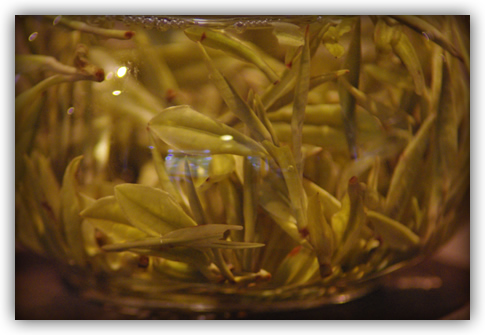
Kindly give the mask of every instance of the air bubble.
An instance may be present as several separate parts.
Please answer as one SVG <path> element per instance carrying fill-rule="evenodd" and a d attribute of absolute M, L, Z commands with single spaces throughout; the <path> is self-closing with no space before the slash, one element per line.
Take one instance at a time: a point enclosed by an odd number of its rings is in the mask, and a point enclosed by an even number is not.
<path fill-rule="evenodd" d="M 246 29 L 246 23 L 242 21 L 237 21 L 239 22 L 234 23 L 234 26 L 233 24 L 235 30 L 239 33 L 243 33 Z"/>
<path fill-rule="evenodd" d="M 156 28 L 160 31 L 165 31 L 169 29 L 167 20 L 165 19 L 158 19 L 156 23 Z"/>
<path fill-rule="evenodd" d="M 150 30 L 154 28 L 156 23 L 154 18 L 150 17 L 148 17 L 143 20 L 143 24 L 144 28 Z"/>

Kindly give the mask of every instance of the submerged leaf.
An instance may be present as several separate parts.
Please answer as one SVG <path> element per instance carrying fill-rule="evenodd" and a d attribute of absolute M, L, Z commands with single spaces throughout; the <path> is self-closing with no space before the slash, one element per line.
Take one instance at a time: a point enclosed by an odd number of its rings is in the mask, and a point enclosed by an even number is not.
<path fill-rule="evenodd" d="M 392 50 L 401 60 L 406 67 L 413 79 L 415 88 L 416 94 L 420 95 L 424 94 L 425 88 L 425 81 L 424 76 L 420 62 L 414 47 L 407 36 L 403 31 L 400 25 L 389 26 L 383 19 L 379 19 L 376 24 L 376 27 L 374 31 L 374 37 L 378 50 L 388 53 Z"/>
<path fill-rule="evenodd" d="M 271 135 L 257 116 L 245 100 L 243 100 L 230 83 L 226 79 L 223 75 L 215 66 L 212 60 L 202 45 L 199 42 L 199 46 L 210 73 L 211 78 L 218 90 L 221 96 L 233 114 L 243 122 L 244 122 L 249 129 L 251 133 L 256 139 L 261 141 L 265 139 L 269 140 L 271 139 Z"/>
<path fill-rule="evenodd" d="M 137 228 L 152 236 L 159 236 L 179 228 L 194 226 L 197 224 L 183 210 L 180 206 L 167 192 L 147 186 L 135 184 L 122 184 L 115 187 L 115 196 L 121 207 L 132 225 Z"/>
<path fill-rule="evenodd" d="M 308 26 L 305 35 L 305 43 L 303 47 L 298 68 L 295 87 L 295 95 L 293 103 L 293 111 L 291 120 L 292 140 L 292 146 L 298 172 L 302 177 L 303 171 L 303 156 L 301 151 L 302 141 L 302 129 L 304 121 L 309 89 L 310 79 L 310 51 Z"/>
<path fill-rule="evenodd" d="M 357 130 L 355 112 L 356 104 L 355 99 L 351 93 L 346 89 L 341 80 L 347 80 L 353 87 L 359 87 L 361 56 L 361 22 L 359 16 L 355 21 L 354 28 L 347 55 L 344 61 L 343 68 L 350 70 L 345 78 L 339 78 L 339 84 L 338 89 L 342 115 L 347 142 L 351 158 L 357 158 Z"/>
<path fill-rule="evenodd" d="M 401 155 L 392 177 L 386 199 L 386 213 L 397 220 L 400 220 L 402 215 L 407 209 L 407 205 L 411 198 L 412 192 L 416 186 L 415 183 L 420 170 L 423 157 L 426 150 L 431 131 L 435 122 L 435 115 L 430 115 L 423 123 L 417 133 L 407 146 Z"/>
<path fill-rule="evenodd" d="M 55 58 L 51 56 L 43 55 L 15 55 L 15 73 L 26 73 L 38 71 L 52 71 L 58 74 L 72 75 L 77 73 L 78 70 L 72 66 L 66 65 L 60 62 Z"/>
<path fill-rule="evenodd" d="M 428 22 L 421 18 L 417 16 L 411 15 L 391 15 L 391 17 L 397 20 L 408 26 L 417 32 L 424 35 L 429 39 L 442 47 L 453 55 L 463 61 L 465 57 L 457 50 L 452 42 L 437 28 Z"/>
<path fill-rule="evenodd" d="M 82 230 L 82 219 L 79 214 L 83 208 L 81 208 L 81 202 L 79 198 L 78 187 L 78 183 L 76 179 L 76 175 L 81 161 L 83 157 L 80 156 L 75 158 L 71 161 L 66 169 L 63 179 L 62 187 L 60 191 L 59 196 L 61 202 L 60 207 L 60 214 L 63 225 L 67 243 L 72 256 L 76 263 L 81 266 L 85 265 L 86 261 L 86 256 L 84 248 L 84 244 Z"/>
<path fill-rule="evenodd" d="M 326 277 L 332 273 L 331 259 L 334 249 L 334 237 L 332 229 L 325 218 L 324 207 L 323 208 L 324 201 L 319 193 L 315 193 L 312 197 L 309 197 L 308 208 L 308 224 L 307 228 L 310 242 L 314 249 L 320 266 L 320 274 L 322 278 Z"/>
<path fill-rule="evenodd" d="M 290 205 L 287 200 L 280 194 L 268 183 L 263 183 L 261 193 L 259 197 L 259 202 L 262 207 L 280 227 L 284 231 L 295 241 L 300 244 L 305 244 L 309 246 L 306 241 L 299 232 L 296 220 L 290 209 Z"/>
<path fill-rule="evenodd" d="M 80 21 L 73 20 L 65 16 L 58 15 L 60 16 L 46 16 L 54 20 L 54 24 L 62 24 L 72 29 L 78 30 L 82 32 L 90 33 L 101 36 L 101 37 L 119 39 L 125 40 L 130 39 L 136 34 L 132 31 L 123 30 L 109 29 L 102 28 L 87 24 L 87 23 Z"/>
<path fill-rule="evenodd" d="M 341 262 L 349 253 L 354 248 L 364 226 L 365 225 L 366 215 L 364 208 L 363 190 L 361 185 L 356 177 L 352 177 L 349 182 L 347 194 L 345 196 L 342 202 L 342 207 L 340 211 L 335 214 L 332 218 L 331 224 L 332 228 L 335 233 L 337 248 L 333 256 L 333 261 L 337 263 Z"/>
<path fill-rule="evenodd" d="M 273 33 L 278 40 L 279 44 L 284 46 L 299 47 L 304 44 L 304 33 L 300 27 L 300 26 L 291 23 L 281 22 L 272 22 L 271 24 L 273 27 Z"/>
<path fill-rule="evenodd" d="M 330 26 L 327 30 L 323 36 L 323 42 L 328 51 L 335 57 L 339 58 L 344 55 L 345 51 L 344 47 L 339 43 L 342 36 L 352 30 L 353 21 L 352 17 L 347 19 L 343 19 L 337 26 Z"/>
<path fill-rule="evenodd" d="M 180 150 L 190 153 L 221 154 L 231 154 L 245 156 L 266 156 L 266 151 L 260 144 L 236 130 L 207 116 L 197 112 L 188 106 L 176 106 L 165 109 L 151 120 L 148 125 L 148 129 L 165 142 L 170 145 Z"/>
<path fill-rule="evenodd" d="M 174 230 L 160 237 L 148 237 L 136 240 L 132 240 L 121 243 L 105 245 L 103 249 L 107 251 L 123 251 L 142 248 L 155 248 L 155 250 L 166 250 L 166 248 L 180 247 L 203 248 L 218 248 L 231 249 L 254 248 L 264 246 L 264 244 L 256 243 L 235 242 L 223 240 L 225 232 L 229 230 L 239 230 L 244 229 L 240 226 L 234 226 L 222 224 L 209 224 L 205 225 L 183 228 Z"/>
<path fill-rule="evenodd" d="M 263 57 L 250 47 L 234 37 L 228 35 L 221 31 L 211 30 L 213 29 L 197 26 L 193 26 L 184 30 L 187 37 L 196 42 L 200 42 L 202 45 L 221 50 L 249 62 L 254 64 L 256 66 L 267 76 L 271 83 L 277 82 L 280 79 L 264 60 Z"/>
<path fill-rule="evenodd" d="M 381 236 L 383 240 L 389 247 L 389 248 L 401 250 L 406 250 L 410 248 L 418 246 L 420 241 L 419 237 L 408 228 L 402 224 L 380 213 L 372 211 L 368 211 L 367 216 L 372 223 L 377 233 Z"/>
<path fill-rule="evenodd" d="M 297 246 L 282 260 L 272 278 L 272 283 L 275 285 L 280 286 L 292 284 L 298 284 L 307 281 L 315 275 L 319 270 L 319 264 L 314 252 L 310 249 L 299 246 Z"/>
<path fill-rule="evenodd" d="M 134 240 L 143 238 L 147 236 L 146 233 L 132 226 L 120 206 L 115 197 L 116 196 L 108 196 L 99 199 L 83 210 L 80 215 L 91 223 L 95 227 L 104 233 L 112 240 L 115 242 L 123 242 L 129 240 Z"/>

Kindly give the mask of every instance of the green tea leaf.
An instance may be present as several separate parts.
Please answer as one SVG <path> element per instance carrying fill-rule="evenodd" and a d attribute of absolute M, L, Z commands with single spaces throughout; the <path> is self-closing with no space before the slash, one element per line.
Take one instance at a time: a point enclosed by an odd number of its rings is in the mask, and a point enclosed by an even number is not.
<path fill-rule="evenodd" d="M 192 27 L 185 29 L 184 32 L 190 39 L 196 42 L 200 42 L 202 45 L 221 50 L 242 59 L 255 65 L 267 76 L 271 83 L 275 83 L 280 79 L 277 75 L 257 52 L 241 41 L 220 31 L 213 30 L 208 28 L 196 26 L 192 26 Z"/>
<path fill-rule="evenodd" d="M 232 113 L 243 122 L 244 122 L 249 129 L 251 133 L 257 140 L 261 141 L 265 139 L 270 140 L 272 137 L 261 121 L 247 103 L 239 95 L 233 87 L 220 72 L 215 66 L 212 60 L 202 45 L 199 43 L 200 48 L 207 66 L 209 70 L 211 79 L 217 88 L 220 94 Z"/>
<path fill-rule="evenodd" d="M 150 147 L 155 167 L 160 183 L 161 189 L 169 193 L 181 206 L 185 207 L 185 203 L 170 178 L 165 167 L 165 162 L 161 155 L 160 148 L 153 133 L 149 130 L 149 136 L 151 147 Z"/>
<path fill-rule="evenodd" d="M 198 225 L 204 225 L 208 223 L 205 213 L 198 194 L 196 189 L 194 185 L 194 181 L 193 174 L 186 158 L 184 161 L 184 169 L 185 175 L 184 179 L 186 184 L 186 192 L 189 204 L 193 217 L 195 221 Z"/>
<path fill-rule="evenodd" d="M 457 50 L 452 42 L 437 28 L 430 23 L 423 19 L 417 16 L 411 15 L 389 15 L 393 18 L 399 21 L 408 26 L 417 32 L 421 34 L 425 35 L 425 37 L 439 45 L 449 52 L 454 56 L 460 59 L 460 60 L 464 60 L 465 57 Z"/>
<path fill-rule="evenodd" d="M 383 19 L 378 19 L 374 32 L 374 37 L 377 47 L 381 52 L 388 53 L 392 50 L 401 60 L 406 67 L 413 79 L 415 88 L 416 94 L 421 95 L 424 93 L 425 87 L 425 81 L 424 76 L 420 62 L 413 45 L 412 44 L 406 34 L 402 32 L 402 26 L 400 25 L 389 26 Z"/>
<path fill-rule="evenodd" d="M 80 21 L 73 20 L 65 16 L 58 15 L 60 16 L 46 16 L 51 19 L 52 19 L 54 24 L 62 24 L 72 29 L 79 30 L 79 31 L 93 34 L 98 35 L 102 37 L 108 38 L 121 39 L 123 40 L 130 39 L 136 34 L 132 31 L 111 29 L 102 28 L 87 24 L 87 23 Z"/>
<path fill-rule="evenodd" d="M 193 226 L 197 224 L 183 210 L 180 206 L 167 192 L 147 186 L 134 184 L 122 184 L 115 187 L 115 196 L 121 207 L 132 225 L 137 228 L 152 236 L 162 235 L 175 229 Z"/>
<path fill-rule="evenodd" d="M 174 261 L 185 263 L 193 266 L 203 273 L 206 277 L 211 278 L 214 276 L 207 272 L 209 270 L 208 268 L 212 262 L 207 252 L 193 248 L 185 247 L 175 247 L 173 248 L 134 248 L 129 250 L 142 255 L 159 257 L 167 259 Z"/>
<path fill-rule="evenodd" d="M 304 121 L 309 89 L 310 79 L 310 51 L 308 26 L 305 35 L 305 41 L 298 66 L 295 88 L 295 97 L 293 103 L 293 111 L 291 120 L 292 138 L 292 146 L 297 170 L 302 178 L 303 172 L 303 158 L 301 150 L 302 142 L 302 129 Z"/>
<path fill-rule="evenodd" d="M 283 46 L 299 47 L 304 44 L 304 33 L 298 25 L 290 23 L 284 22 L 272 22 L 271 24 L 273 27 L 273 32 L 274 36 L 278 39 L 278 43 Z"/>
<path fill-rule="evenodd" d="M 75 67 L 64 64 L 60 62 L 55 58 L 51 56 L 43 55 L 15 55 L 15 73 L 27 73 L 39 71 L 51 71 L 57 74 L 71 75 L 75 74 L 79 71 Z"/>
<path fill-rule="evenodd" d="M 431 131 L 435 122 L 435 115 L 430 115 L 423 123 L 415 136 L 409 143 L 400 157 L 396 167 L 394 170 L 388 192 L 386 198 L 386 213 L 391 217 L 399 221 L 403 214 L 407 209 L 407 205 L 412 195 L 415 185 L 416 179 L 421 169 L 421 163 L 426 150 Z"/>
<path fill-rule="evenodd" d="M 178 241 L 195 241 L 205 239 L 215 239 L 213 238 L 222 239 L 225 233 L 230 230 L 243 230 L 243 227 L 238 225 L 214 224 L 207 224 L 193 227 L 183 228 L 172 231 L 168 233 L 163 236 L 163 243 L 174 243 Z"/>
<path fill-rule="evenodd" d="M 230 179 L 224 179 L 216 185 L 221 195 L 221 198 L 224 199 L 224 212 L 227 224 L 232 225 L 237 225 L 242 226 L 244 218 L 243 219 L 242 202 L 242 196 L 234 184 Z M 231 230 L 230 232 L 231 240 L 241 242 L 244 237 L 242 232 L 240 231 Z"/>
<path fill-rule="evenodd" d="M 341 202 L 331 194 L 324 189 L 319 186 L 315 183 L 305 178 L 303 180 L 303 186 L 308 197 L 314 197 L 317 193 L 319 196 L 319 200 L 322 204 L 323 210 L 328 221 L 330 221 L 332 216 L 342 208 Z"/>
<path fill-rule="evenodd" d="M 414 86 L 413 81 L 411 77 L 407 71 L 393 68 L 394 69 L 389 69 L 385 67 L 374 64 L 366 64 L 363 68 L 363 70 L 374 78 L 384 83 L 392 85 L 398 88 L 411 91 L 414 90 Z"/>
<path fill-rule="evenodd" d="M 316 105 L 310 105 L 306 106 L 304 122 L 305 125 L 317 125 L 328 126 L 336 128 L 343 128 L 343 122 L 341 114 L 341 108 L 340 104 L 318 104 Z M 380 132 L 382 127 L 377 119 L 366 110 L 362 108 L 356 108 L 356 115 L 357 129 L 361 132 Z M 292 107 L 285 107 L 277 111 L 268 114 L 268 119 L 274 123 L 281 122 L 291 122 Z"/>
<path fill-rule="evenodd" d="M 381 236 L 384 243 L 390 248 L 404 251 L 418 246 L 420 241 L 419 237 L 408 228 L 402 224 L 380 213 L 368 210 L 367 212 L 367 216 L 372 223 L 377 233 Z"/>
<path fill-rule="evenodd" d="M 271 112 L 279 109 L 291 103 L 294 99 L 295 95 L 295 91 L 291 89 L 294 84 L 294 73 L 291 77 L 291 82 L 289 83 L 284 82 L 285 76 L 279 84 L 274 86 L 274 90 L 266 91 L 269 92 L 261 97 L 264 98 L 263 103 L 266 109 Z M 309 89 L 310 91 L 324 83 L 335 80 L 349 73 L 349 70 L 344 69 L 315 76 L 310 78 Z M 289 86 L 284 87 L 285 84 Z"/>
<path fill-rule="evenodd" d="M 344 259 L 356 244 L 363 228 L 365 224 L 366 216 L 364 209 L 363 189 L 356 177 L 352 177 L 349 182 L 348 190 L 342 202 L 342 207 L 340 211 L 335 214 L 332 218 L 331 224 L 332 228 L 335 233 L 337 249 L 333 256 L 333 261 L 338 264 L 340 262 Z"/>
<path fill-rule="evenodd" d="M 319 264 L 314 252 L 312 250 L 299 246 L 297 246 L 282 260 L 272 278 L 272 282 L 274 285 L 281 286 L 301 283 L 306 281 L 319 271 Z"/>
<path fill-rule="evenodd" d="M 344 19 L 336 26 L 330 26 L 327 30 L 323 36 L 323 43 L 327 49 L 334 57 L 339 58 L 344 55 L 345 51 L 342 45 L 339 44 L 340 38 L 345 34 L 352 30 L 353 20 L 351 19 Z"/>
<path fill-rule="evenodd" d="M 260 186 L 260 170 L 254 166 L 260 166 L 262 161 L 257 157 L 244 157 L 243 166 L 243 177 L 244 181 L 243 194 L 243 207 L 244 229 L 244 242 L 254 242 L 255 236 L 255 229 L 257 214 L 258 191 Z M 243 256 L 242 265 L 244 270 L 249 271 L 251 270 L 251 259 L 254 257 L 250 250 L 245 250 Z"/>
<path fill-rule="evenodd" d="M 323 198 L 319 193 L 315 193 L 312 197 L 309 197 L 308 206 L 308 224 L 307 228 L 310 242 L 314 249 L 320 266 L 320 274 L 323 279 L 332 273 L 331 259 L 334 249 L 334 238 L 332 229 L 325 218 L 325 213 L 323 205 L 325 200 Z"/>
<path fill-rule="evenodd" d="M 115 197 L 116 196 L 108 196 L 99 199 L 82 211 L 80 215 L 91 223 L 95 227 L 105 234 L 112 240 L 115 242 L 124 242 L 130 240 L 135 240 L 143 238 L 147 236 L 147 234 L 137 228 L 133 227 L 121 208 Z"/>
<path fill-rule="evenodd" d="M 353 30 L 354 29 L 350 43 L 348 52 L 343 64 L 343 68 L 350 70 L 345 79 L 340 77 L 338 80 L 338 88 L 340 103 L 342 107 L 342 117 L 344 124 L 346 138 L 351 158 L 355 159 L 358 156 L 356 143 L 357 139 L 357 135 L 355 111 L 356 102 L 352 94 L 346 89 L 342 83 L 342 80 L 347 80 L 352 86 L 357 87 L 359 86 L 360 69 L 361 59 L 361 23 L 359 16 L 355 21 Z"/>
<path fill-rule="evenodd" d="M 348 152 L 348 148 L 346 138 L 344 133 L 341 129 L 330 127 L 325 125 L 317 126 L 318 125 L 305 124 L 302 128 L 302 140 L 303 144 L 308 144 L 321 147 L 332 152 L 344 153 Z M 277 122 L 279 123 L 273 123 L 274 130 L 278 137 L 283 142 L 291 142 L 292 134 L 291 126 L 289 124 Z"/>
<path fill-rule="evenodd" d="M 278 164 L 286 184 L 288 193 L 288 197 L 297 222 L 298 227 L 306 227 L 306 213 L 307 199 L 302 184 L 302 179 L 296 168 L 296 163 L 289 147 L 285 146 L 277 147 L 272 144 L 268 141 L 263 141 L 263 144 L 273 158 Z"/>
<path fill-rule="evenodd" d="M 263 183 L 259 198 L 259 202 L 262 207 L 280 227 L 284 231 L 294 240 L 299 244 L 306 244 L 309 246 L 306 241 L 301 235 L 298 228 L 296 220 L 290 209 L 290 205 L 283 195 L 279 194 L 269 183 Z"/>
<path fill-rule="evenodd" d="M 229 230 L 239 230 L 244 229 L 240 226 L 233 226 L 222 224 L 208 224 L 204 225 L 178 229 L 172 231 L 160 237 L 148 237 L 136 240 L 102 246 L 105 251 L 123 251 L 141 248 L 154 248 L 160 250 L 166 250 L 166 248 L 180 247 L 203 248 L 218 248 L 233 249 L 252 248 L 264 246 L 264 244 L 254 243 L 235 242 L 223 240 L 225 232 Z"/>
<path fill-rule="evenodd" d="M 266 156 L 266 150 L 259 144 L 255 141 L 232 128 L 209 117 L 195 111 L 188 106 L 177 106 L 168 108 L 153 118 L 148 125 L 149 130 L 166 143 L 178 149 L 189 153 L 222 154 L 231 154 L 245 156 Z"/>
<path fill-rule="evenodd" d="M 63 225 L 64 231 L 71 255 L 78 266 L 84 266 L 86 263 L 86 256 L 84 248 L 84 243 L 81 224 L 82 224 L 82 219 L 79 214 L 82 210 L 78 192 L 79 186 L 76 177 L 80 163 L 83 158 L 84 157 L 80 156 L 75 158 L 71 161 L 66 169 L 63 179 L 62 187 L 59 194 L 60 202 L 60 214 Z"/>

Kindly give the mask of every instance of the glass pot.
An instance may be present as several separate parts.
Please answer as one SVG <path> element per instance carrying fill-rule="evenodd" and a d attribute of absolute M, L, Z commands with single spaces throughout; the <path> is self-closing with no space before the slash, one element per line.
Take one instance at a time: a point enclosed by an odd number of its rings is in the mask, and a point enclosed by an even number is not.
<path fill-rule="evenodd" d="M 256 17 L 70 16 L 16 16 L 16 242 L 59 263 L 62 275 L 82 296 L 116 306 L 155 311 L 216 312 L 286 310 L 348 301 L 370 291 L 382 275 L 429 255 L 450 238 L 458 225 L 457 209 L 469 188 L 469 34 L 467 24 L 458 16 L 260 16 Z"/>

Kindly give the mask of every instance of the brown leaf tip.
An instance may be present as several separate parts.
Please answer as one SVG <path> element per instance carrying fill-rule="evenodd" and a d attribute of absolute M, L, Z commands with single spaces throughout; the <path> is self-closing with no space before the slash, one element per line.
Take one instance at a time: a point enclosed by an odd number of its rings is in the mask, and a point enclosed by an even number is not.
<path fill-rule="evenodd" d="M 138 267 L 143 268 L 147 268 L 149 265 L 149 258 L 146 256 L 141 256 L 139 259 L 138 263 Z"/>
<path fill-rule="evenodd" d="M 124 35 L 125 39 L 131 39 L 135 34 L 135 32 L 131 31 L 126 31 Z"/>
<path fill-rule="evenodd" d="M 104 81 L 105 77 L 105 74 L 103 69 L 98 69 L 95 73 L 95 77 L 97 82 L 101 82 Z"/>
<path fill-rule="evenodd" d="M 298 254 L 300 251 L 302 247 L 300 244 L 299 246 L 297 246 L 293 249 L 292 249 L 288 255 L 290 257 L 292 257 Z"/>
<path fill-rule="evenodd" d="M 301 229 L 300 228 L 299 233 L 302 238 L 306 238 L 309 234 L 309 232 L 307 228 L 305 227 Z"/>
<path fill-rule="evenodd" d="M 350 178 L 349 183 L 351 185 L 356 185 L 359 181 L 357 177 L 355 176 L 354 176 Z"/>

